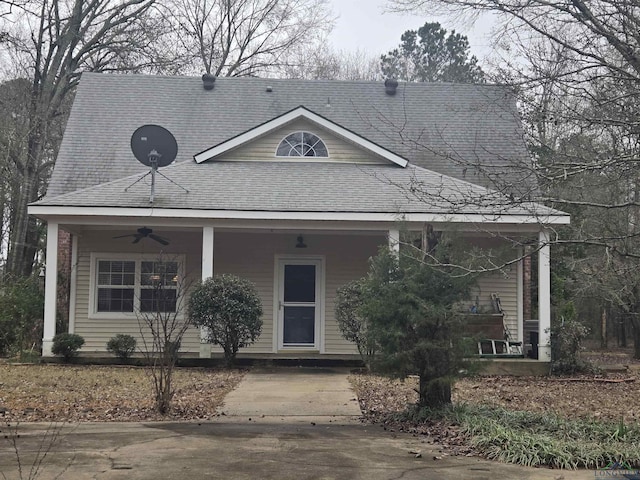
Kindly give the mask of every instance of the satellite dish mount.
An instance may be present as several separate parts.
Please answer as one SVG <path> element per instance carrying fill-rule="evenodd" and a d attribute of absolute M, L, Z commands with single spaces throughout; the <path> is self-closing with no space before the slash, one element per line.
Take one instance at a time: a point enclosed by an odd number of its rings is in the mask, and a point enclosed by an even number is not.
<path fill-rule="evenodd" d="M 177 143 L 173 135 L 166 129 L 157 125 L 143 125 L 134 132 L 131 138 L 131 148 L 137 160 L 144 165 L 150 167 L 150 171 L 146 173 L 125 189 L 127 191 L 146 177 L 151 175 L 151 189 L 149 203 L 153 203 L 155 196 L 155 177 L 156 173 L 180 188 L 189 194 L 189 190 L 169 178 L 157 169 L 172 163 L 176 159 L 178 148 Z"/>

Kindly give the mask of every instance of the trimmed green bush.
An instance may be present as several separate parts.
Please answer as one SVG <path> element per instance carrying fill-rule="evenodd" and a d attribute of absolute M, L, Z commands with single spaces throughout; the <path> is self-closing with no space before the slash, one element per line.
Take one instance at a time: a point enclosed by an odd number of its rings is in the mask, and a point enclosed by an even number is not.
<path fill-rule="evenodd" d="M 207 342 L 219 345 L 223 348 L 227 366 L 232 365 L 239 348 L 252 344 L 260 336 L 262 325 L 262 306 L 255 285 L 245 279 L 232 275 L 224 274 L 205 280 L 194 287 L 188 302 L 188 316 L 190 323 L 198 327 L 205 327 L 208 335 Z"/>
<path fill-rule="evenodd" d="M 66 363 L 74 357 L 77 356 L 77 352 L 85 342 L 84 338 L 80 335 L 68 333 L 62 333 L 54 336 L 53 340 L 52 353 L 55 355 L 62 355 Z"/>
<path fill-rule="evenodd" d="M 107 343 L 107 351 L 116 355 L 119 359 L 123 360 L 127 360 L 135 350 L 137 342 L 136 342 L 135 338 L 130 335 L 122 334 L 118 334 L 111 338 Z"/>

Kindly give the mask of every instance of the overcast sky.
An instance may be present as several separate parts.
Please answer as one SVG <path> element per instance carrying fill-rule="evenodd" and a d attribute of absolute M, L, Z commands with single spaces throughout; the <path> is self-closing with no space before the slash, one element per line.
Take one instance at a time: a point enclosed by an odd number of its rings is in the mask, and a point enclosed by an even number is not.
<path fill-rule="evenodd" d="M 330 0 L 334 13 L 339 17 L 330 38 L 332 45 L 339 50 L 354 51 L 359 49 L 377 55 L 384 53 L 399 45 L 401 34 L 410 29 L 417 29 L 428 21 L 439 21 L 449 32 L 453 29 L 469 38 L 472 52 L 481 60 L 488 52 L 488 47 L 490 43 L 487 36 L 491 27 L 487 20 L 476 22 L 476 26 L 458 24 L 445 18 L 430 17 L 426 18 L 421 15 L 403 15 L 385 12 L 386 0 Z"/>

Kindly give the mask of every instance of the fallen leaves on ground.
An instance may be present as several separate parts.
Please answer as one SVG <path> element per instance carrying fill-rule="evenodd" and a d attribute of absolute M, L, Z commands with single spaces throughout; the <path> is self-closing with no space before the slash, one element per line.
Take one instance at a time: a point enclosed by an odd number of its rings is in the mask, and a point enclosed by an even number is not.
<path fill-rule="evenodd" d="M 465 378 L 456 381 L 451 398 L 454 403 L 482 404 L 514 410 L 537 412 L 552 412 L 566 418 L 593 419 L 614 422 L 635 423 L 640 422 L 640 379 L 636 371 L 603 375 L 586 375 L 567 377 L 514 377 L 506 376 Z M 418 378 L 413 376 L 403 380 L 394 380 L 376 375 L 354 374 L 349 378 L 358 395 L 364 421 L 381 425 L 387 430 L 400 431 L 427 436 L 429 442 L 440 445 L 445 452 L 456 455 L 471 455 L 475 453 L 460 429 L 446 422 L 416 422 L 403 419 L 399 414 L 418 401 Z M 604 382 L 603 379 L 622 380 L 618 382 Z"/>
<path fill-rule="evenodd" d="M 612 383 L 600 381 L 603 376 L 580 376 L 578 381 L 573 377 L 564 379 L 560 377 L 478 377 L 462 379 L 455 383 L 452 396 L 453 402 L 491 405 L 504 407 L 510 409 L 537 412 L 553 412 L 568 418 L 592 418 L 617 422 L 622 418 L 627 422 L 640 422 L 640 381 L 635 374 L 618 374 L 605 377 L 624 381 Z M 351 375 L 351 381 L 357 391 L 364 417 L 376 423 L 391 414 L 403 411 L 408 406 L 417 402 L 417 380 L 414 376 L 403 380 L 392 380 L 378 375 Z"/>
<path fill-rule="evenodd" d="M 634 423 L 640 421 L 640 379 L 635 381 L 626 381 L 615 383 L 600 382 L 601 376 L 581 376 L 579 381 L 575 381 L 575 377 L 564 379 L 560 377 L 502 377 L 465 379 L 455 387 L 453 398 L 456 402 L 479 403 L 504 407 L 513 410 L 522 410 L 534 412 L 552 412 L 567 418 L 595 419 L 616 422 L 623 421 Z M 629 380 L 630 376 L 626 374 L 607 377 Z"/>
<path fill-rule="evenodd" d="M 236 387 L 244 375 L 242 371 L 193 368 L 177 368 L 174 373 L 173 382 L 175 393 L 170 414 L 162 416 L 154 410 L 152 379 L 145 368 L 135 367 L 52 365 L 22 365 L 0 364 L 0 419 L 7 421 L 65 421 L 74 422 L 186 420 L 203 420 L 216 416 L 216 408 L 222 404 L 225 395 Z"/>

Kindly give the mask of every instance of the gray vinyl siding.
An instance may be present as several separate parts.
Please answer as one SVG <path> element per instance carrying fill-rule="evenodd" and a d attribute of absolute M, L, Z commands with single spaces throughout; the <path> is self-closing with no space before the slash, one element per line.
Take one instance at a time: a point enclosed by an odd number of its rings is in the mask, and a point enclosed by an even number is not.
<path fill-rule="evenodd" d="M 259 138 L 234 150 L 216 157 L 216 161 L 245 161 L 249 160 L 262 161 L 321 161 L 355 163 L 382 164 L 388 164 L 389 161 L 376 156 L 362 148 L 326 130 L 307 120 L 298 119 Z M 305 131 L 315 134 L 324 142 L 328 150 L 329 158 L 322 158 L 306 157 L 302 158 L 296 157 L 285 158 L 276 156 L 276 150 L 281 141 L 288 135 L 298 131 Z"/>

